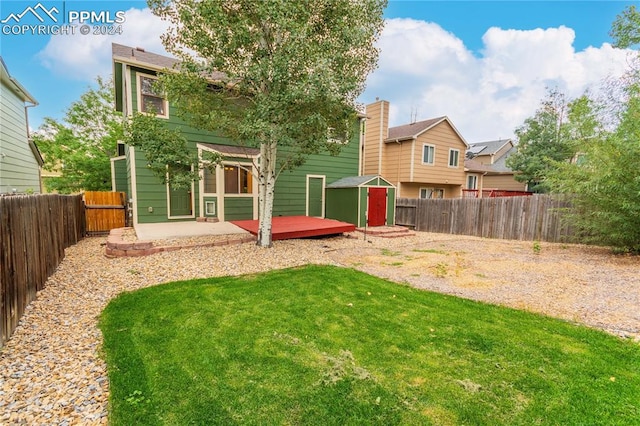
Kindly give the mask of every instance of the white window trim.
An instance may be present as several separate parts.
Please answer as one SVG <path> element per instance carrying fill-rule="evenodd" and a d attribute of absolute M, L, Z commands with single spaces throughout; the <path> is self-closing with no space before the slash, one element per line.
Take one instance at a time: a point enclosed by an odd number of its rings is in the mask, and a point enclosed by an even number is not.
<path fill-rule="evenodd" d="M 216 165 L 216 166 L 212 174 L 214 174 L 216 178 L 216 192 L 205 192 L 204 186 L 204 177 L 205 169 L 201 167 L 200 174 L 200 182 L 199 189 L 200 193 L 204 196 L 218 196 L 218 189 L 219 185 L 218 180 L 218 170 L 219 166 Z M 202 164 L 209 164 L 209 162 L 202 162 Z"/>
<path fill-rule="evenodd" d="M 451 168 L 459 168 L 460 162 L 460 151 L 459 149 L 449 148 L 448 167 Z M 451 165 L 451 161 L 452 157 L 451 157 L 453 152 L 457 152 L 457 156 L 456 160 L 457 160 L 455 165 Z"/>
<path fill-rule="evenodd" d="M 445 191 L 443 188 L 427 187 L 420 187 L 419 190 L 419 199 L 433 199 L 435 198 L 423 198 L 421 197 L 423 189 L 424 190 L 431 190 L 432 192 L 437 191 L 442 191 L 442 197 L 443 199 L 445 195 Z M 435 199 L 440 199 L 441 198 L 437 198 Z"/>
<path fill-rule="evenodd" d="M 136 73 L 137 83 L 137 101 L 138 99 L 137 106 L 138 112 L 143 113 L 148 113 L 144 111 L 142 109 L 143 102 L 142 101 L 142 91 L 141 78 L 149 78 L 157 81 L 158 77 L 155 75 L 140 73 Z M 165 114 L 156 114 L 155 117 L 167 119 L 169 118 L 169 105 L 166 96 L 163 96 Z"/>
<path fill-rule="evenodd" d="M 221 196 L 226 197 L 237 197 L 241 198 L 246 197 L 253 197 L 254 195 L 256 183 L 257 183 L 256 174 L 252 163 L 237 162 L 231 161 L 223 161 L 221 164 L 222 174 L 223 176 L 222 185 L 220 185 L 217 180 L 217 188 Z M 225 191 L 224 170 L 224 166 L 228 166 L 237 167 L 245 170 L 249 172 L 252 176 L 252 191 L 247 193 L 226 193 Z"/>
<path fill-rule="evenodd" d="M 436 151 L 436 146 L 432 144 L 423 144 L 422 148 L 421 157 L 421 161 L 422 165 L 433 166 L 435 165 Z M 433 162 L 429 163 L 424 161 L 424 157 L 425 149 L 426 146 L 434 148 L 433 149 Z"/>
<path fill-rule="evenodd" d="M 478 174 L 468 174 L 467 177 L 466 186 L 468 187 L 465 189 L 476 190 L 478 189 L 478 180 L 479 182 L 478 176 L 479 178 Z M 470 188 L 469 185 L 469 178 L 472 177 L 475 179 L 475 184 L 473 188 Z"/>

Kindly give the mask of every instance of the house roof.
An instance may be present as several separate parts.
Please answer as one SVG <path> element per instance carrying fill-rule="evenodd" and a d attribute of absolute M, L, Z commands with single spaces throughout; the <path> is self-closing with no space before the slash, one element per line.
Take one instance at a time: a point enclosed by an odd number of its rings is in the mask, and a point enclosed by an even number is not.
<path fill-rule="evenodd" d="M 465 159 L 464 165 L 467 172 L 471 172 L 495 174 L 513 174 L 515 173 L 511 168 L 506 165 L 506 161 L 508 157 L 515 153 L 517 149 L 516 147 L 513 147 L 499 158 L 492 164 L 483 164 L 477 160 L 473 159 Z"/>
<path fill-rule="evenodd" d="M 364 176 L 358 176 L 346 177 L 338 180 L 328 185 L 327 184 L 327 188 L 349 188 L 358 187 L 363 185 L 373 180 L 378 178 L 382 180 L 388 184 L 388 186 L 394 186 L 385 179 L 378 175 L 366 175 Z"/>
<path fill-rule="evenodd" d="M 13 77 L 11 76 L 5 63 L 2 57 L 0 55 L 0 77 L 1 81 L 7 85 L 15 92 L 16 92 L 23 102 L 29 102 L 35 105 L 38 105 L 38 103 L 34 97 Z"/>
<path fill-rule="evenodd" d="M 112 42 L 112 54 L 114 61 L 125 63 L 143 68 L 159 71 L 167 69 L 174 69 L 178 68 L 181 61 L 174 58 L 153 53 L 147 52 L 142 48 L 123 45 Z M 224 80 L 225 74 L 220 72 L 213 72 L 207 77 L 215 81 Z"/>
<path fill-rule="evenodd" d="M 470 144 L 469 151 L 476 155 L 490 155 L 494 154 L 502 149 L 507 144 L 512 143 L 511 139 L 502 139 L 498 140 L 474 143 Z"/>
<path fill-rule="evenodd" d="M 198 143 L 198 147 L 199 146 L 218 152 L 224 156 L 233 157 L 254 157 L 260 155 L 260 149 L 256 148 L 247 147 L 239 146 L 223 145 L 207 143 Z"/>
<path fill-rule="evenodd" d="M 132 47 L 115 43 L 112 43 L 112 52 L 114 59 L 131 64 L 140 66 L 146 68 L 150 67 L 156 69 L 172 69 L 181 62 L 174 58 L 169 57 L 153 53 L 147 52 L 143 49 L 138 47 Z"/>
<path fill-rule="evenodd" d="M 469 145 L 447 116 L 443 116 L 435 118 L 389 128 L 388 131 L 388 136 L 384 143 L 396 142 L 413 139 L 417 138 L 417 137 L 441 123 L 446 121 L 452 128 L 457 135 L 468 148 Z"/>

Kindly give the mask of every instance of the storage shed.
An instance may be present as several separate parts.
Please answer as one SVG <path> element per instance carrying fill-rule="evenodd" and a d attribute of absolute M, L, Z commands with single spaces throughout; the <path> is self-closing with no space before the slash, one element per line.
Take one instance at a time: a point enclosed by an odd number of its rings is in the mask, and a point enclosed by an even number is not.
<path fill-rule="evenodd" d="M 378 175 L 345 177 L 326 186 L 326 213 L 325 217 L 351 223 L 358 227 L 393 226 L 395 221 L 395 200 L 396 188 L 389 182 Z"/>

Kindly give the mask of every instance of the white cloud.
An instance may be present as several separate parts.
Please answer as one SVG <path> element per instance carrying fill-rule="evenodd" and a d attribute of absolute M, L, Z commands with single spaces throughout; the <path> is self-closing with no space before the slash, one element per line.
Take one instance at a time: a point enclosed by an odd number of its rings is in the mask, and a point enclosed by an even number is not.
<path fill-rule="evenodd" d="M 362 97 L 364 102 L 371 102 L 377 97 L 391 101 L 390 125 L 399 125 L 411 121 L 411 113 L 416 111 L 418 120 L 448 115 L 468 142 L 512 137 L 515 129 L 528 117 L 534 114 L 546 92 L 546 87 L 557 88 L 570 97 L 581 96 L 586 89 L 596 90 L 604 78 L 619 76 L 628 68 L 628 52 L 613 48 L 608 44 L 576 52 L 573 46 L 576 32 L 566 27 L 522 31 L 496 28 L 489 28 L 483 37 L 484 48 L 477 57 L 465 47 L 463 42 L 453 34 L 447 32 L 436 24 L 410 19 L 389 19 L 379 42 L 381 50 L 379 67 L 369 78 L 366 90 Z"/>
<path fill-rule="evenodd" d="M 162 54 L 166 54 L 159 36 L 164 33 L 168 27 L 167 23 L 151 13 L 149 9 L 138 9 L 132 8 L 125 12 L 126 20 L 122 25 L 122 34 L 108 35 L 81 35 L 78 30 L 74 35 L 60 35 L 52 36 L 49 42 L 39 54 L 39 58 L 45 66 L 57 74 L 84 81 L 94 81 L 97 76 L 109 77 L 112 73 L 111 56 L 111 42 L 137 47 L 142 47 L 151 52 Z"/>

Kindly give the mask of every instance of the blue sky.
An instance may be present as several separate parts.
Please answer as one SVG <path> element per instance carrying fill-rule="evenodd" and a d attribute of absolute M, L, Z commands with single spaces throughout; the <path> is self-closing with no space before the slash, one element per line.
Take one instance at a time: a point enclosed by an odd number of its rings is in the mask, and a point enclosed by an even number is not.
<path fill-rule="evenodd" d="M 391 101 L 391 125 L 408 123 L 413 115 L 419 120 L 447 114 L 468 142 L 512 137 L 514 129 L 535 112 L 548 87 L 558 88 L 570 96 L 578 96 L 588 89 L 594 92 L 604 78 L 618 76 L 626 69 L 629 52 L 611 49 L 608 32 L 615 17 L 627 6 L 639 2 L 607 1 L 390 1 L 385 14 L 388 23 L 380 40 L 381 55 L 378 68 L 370 77 L 360 100 L 366 104 L 378 97 Z M 24 1 L 2 0 L 0 4 L 0 21 L 5 20 L 0 37 L 0 52 L 10 72 L 40 102 L 37 107 L 29 109 L 31 128 L 38 128 L 45 116 L 61 119 L 66 108 L 93 84 L 97 75 L 110 76 L 110 42 L 143 47 L 152 52 L 164 53 L 159 38 L 166 25 L 150 14 L 144 1 Z M 40 3 L 47 10 L 58 10 L 56 17 L 64 21 L 70 12 L 103 12 L 102 19 L 113 20 L 118 12 L 125 12 L 126 19 L 117 35 L 81 35 L 54 35 L 26 33 L 14 25 L 39 24 L 29 12 L 18 21 L 11 18 Z"/>

